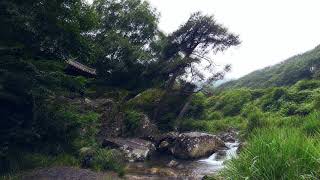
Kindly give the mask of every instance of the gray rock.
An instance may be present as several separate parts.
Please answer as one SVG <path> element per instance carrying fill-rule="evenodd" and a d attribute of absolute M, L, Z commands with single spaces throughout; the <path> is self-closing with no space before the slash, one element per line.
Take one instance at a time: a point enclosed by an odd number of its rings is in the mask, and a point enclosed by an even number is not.
<path fill-rule="evenodd" d="M 159 134 L 155 134 L 152 136 L 150 136 L 150 140 L 159 146 L 162 143 L 160 142 L 166 141 L 170 144 L 173 144 L 175 140 L 176 140 L 179 135 L 179 133 L 177 132 L 169 132 L 167 133 Z"/>
<path fill-rule="evenodd" d="M 222 151 L 218 151 L 217 150 L 215 159 L 217 160 L 221 160 L 225 158 L 226 156 L 226 151 L 220 150 Z"/>
<path fill-rule="evenodd" d="M 169 167 L 177 167 L 179 164 L 177 161 L 173 160 L 172 160 L 166 165 Z"/>
<path fill-rule="evenodd" d="M 167 148 L 171 145 L 165 140 L 163 141 L 159 144 L 158 149 L 162 151 L 163 150 L 169 149 Z"/>
<path fill-rule="evenodd" d="M 131 162 L 139 161 L 143 161 L 147 159 L 155 152 L 155 148 L 154 144 L 149 141 L 137 138 L 108 138 L 103 140 L 103 144 L 101 144 L 105 147 L 114 148 L 121 150 L 126 155 L 126 159 Z"/>
<path fill-rule="evenodd" d="M 187 133 L 183 133 L 179 135 L 176 139 L 174 143 L 174 146 L 170 148 L 171 154 L 178 158 L 185 159 L 195 159 L 208 156 L 217 151 L 221 149 L 226 147 L 223 141 L 218 137 L 217 136 L 205 133 L 195 132 L 191 132 Z"/>
<path fill-rule="evenodd" d="M 233 143 L 237 140 L 235 138 L 237 135 L 236 131 L 235 131 L 231 129 L 232 130 L 230 130 L 227 132 L 222 133 L 217 136 L 221 137 L 219 138 L 225 142 L 228 142 Z"/>

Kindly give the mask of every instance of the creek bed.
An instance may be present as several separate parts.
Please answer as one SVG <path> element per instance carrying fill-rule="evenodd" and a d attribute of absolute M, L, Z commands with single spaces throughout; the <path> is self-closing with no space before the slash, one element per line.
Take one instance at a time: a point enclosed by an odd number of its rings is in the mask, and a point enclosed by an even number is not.
<path fill-rule="evenodd" d="M 155 155 L 149 160 L 144 162 L 140 162 L 128 163 L 127 168 L 128 175 L 126 175 L 127 179 L 202 179 L 206 175 L 212 175 L 220 171 L 224 166 L 224 161 L 229 160 L 237 155 L 237 150 L 239 146 L 239 142 L 237 141 L 233 143 L 226 142 L 227 149 L 219 151 L 211 155 L 210 157 L 198 160 L 180 160 L 168 155 L 159 153 Z"/>

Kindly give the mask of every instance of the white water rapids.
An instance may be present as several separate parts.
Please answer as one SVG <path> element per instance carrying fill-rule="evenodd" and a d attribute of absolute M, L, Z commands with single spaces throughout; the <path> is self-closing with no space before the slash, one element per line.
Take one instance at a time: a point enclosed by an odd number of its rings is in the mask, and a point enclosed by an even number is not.
<path fill-rule="evenodd" d="M 199 160 L 199 162 L 204 163 L 210 166 L 216 170 L 221 170 L 224 166 L 224 162 L 227 160 L 229 160 L 237 156 L 237 150 L 239 146 L 240 143 L 236 141 L 237 142 L 232 143 L 226 142 L 228 143 L 225 143 L 228 148 L 229 149 L 225 150 L 225 156 L 223 157 L 222 158 L 220 154 L 219 156 L 219 152 L 217 152 L 213 154 L 209 157 L 208 158 Z"/>

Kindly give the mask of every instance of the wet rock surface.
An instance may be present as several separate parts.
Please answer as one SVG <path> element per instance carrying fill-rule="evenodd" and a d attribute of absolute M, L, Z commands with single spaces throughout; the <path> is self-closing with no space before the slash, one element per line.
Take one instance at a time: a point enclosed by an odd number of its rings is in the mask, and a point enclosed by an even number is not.
<path fill-rule="evenodd" d="M 102 143 L 103 147 L 113 148 L 121 150 L 126 156 L 126 159 L 131 162 L 138 161 L 143 161 L 149 158 L 155 151 L 156 150 L 154 145 L 152 142 L 137 138 L 105 138 Z"/>
<path fill-rule="evenodd" d="M 225 149 L 226 147 L 223 141 L 217 136 L 205 133 L 197 132 L 190 132 L 184 133 L 171 132 L 162 134 L 158 136 L 151 137 L 150 140 L 154 142 L 156 146 L 158 151 L 169 154 L 181 159 L 197 159 L 208 156 L 214 152 L 221 149 Z"/>
<path fill-rule="evenodd" d="M 219 137 L 212 135 L 204 133 L 194 132 L 189 132 L 191 133 L 186 133 L 180 134 L 178 138 L 175 142 L 175 146 L 173 147 L 171 151 L 174 156 L 179 158 L 186 159 L 195 159 L 205 157 L 210 155 L 218 150 L 226 147 L 224 143 Z"/>
<path fill-rule="evenodd" d="M 224 166 L 224 162 L 236 156 L 239 143 L 234 135 L 238 134 L 231 132 L 222 133 L 218 136 L 214 136 L 209 134 L 196 132 L 179 134 L 173 132 L 161 135 L 153 139 L 153 141 L 156 145 L 158 151 L 148 160 L 144 162 L 129 163 L 127 169 L 129 179 L 170 179 L 199 180 L 208 175 L 212 175 L 221 170 Z M 175 142 L 182 142 L 191 145 L 195 145 L 199 144 L 204 146 L 201 142 L 212 142 L 212 139 L 217 139 L 218 139 L 214 152 L 202 158 L 198 159 L 191 158 L 187 155 L 188 158 L 181 158 L 171 153 L 170 150 L 175 147 Z M 232 142 L 229 138 L 224 138 L 228 143 L 219 138 L 221 134 L 227 137 L 231 137 L 236 141 Z M 191 141 L 199 137 L 207 137 L 202 140 Z M 190 153 L 187 150 L 180 153 Z M 204 140 L 208 138 L 209 140 Z"/>
<path fill-rule="evenodd" d="M 218 136 L 219 138 L 225 142 L 229 142 L 232 143 L 236 142 L 236 138 L 238 134 L 237 131 L 233 130 L 235 129 L 231 129 L 226 132 L 220 133 Z"/>

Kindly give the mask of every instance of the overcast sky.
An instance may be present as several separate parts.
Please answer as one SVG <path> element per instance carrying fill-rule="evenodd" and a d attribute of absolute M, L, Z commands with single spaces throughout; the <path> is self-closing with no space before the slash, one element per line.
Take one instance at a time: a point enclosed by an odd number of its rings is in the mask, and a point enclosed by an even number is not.
<path fill-rule="evenodd" d="M 242 42 L 240 46 L 234 49 L 229 50 L 222 54 L 219 54 L 214 57 L 219 64 L 232 64 L 233 69 L 228 78 L 236 78 L 244 75 L 254 70 L 275 64 L 292 56 L 309 50 L 320 44 L 320 0 L 147 0 L 161 13 L 160 22 L 160 29 L 168 33 L 172 32 L 181 24 L 186 21 L 191 13 L 197 11 L 201 11 L 207 14 L 213 14 L 218 22 L 228 27 L 230 31 L 239 34 Z"/>

